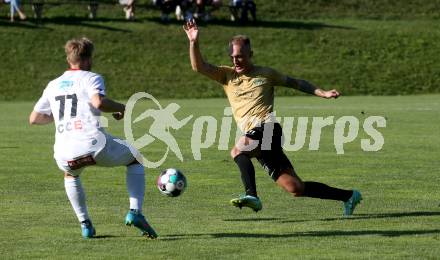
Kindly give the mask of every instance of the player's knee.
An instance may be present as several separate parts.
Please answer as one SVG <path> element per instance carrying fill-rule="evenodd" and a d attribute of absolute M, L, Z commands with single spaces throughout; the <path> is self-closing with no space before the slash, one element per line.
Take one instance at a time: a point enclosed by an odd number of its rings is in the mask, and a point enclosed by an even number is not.
<path fill-rule="evenodd" d="M 240 154 L 241 152 L 238 148 L 234 146 L 231 150 L 230 153 L 231 157 L 234 158 Z"/>
<path fill-rule="evenodd" d="M 295 182 L 288 182 L 283 185 L 284 190 L 289 193 L 296 197 L 301 196 L 302 192 L 301 193 L 301 188 L 299 184 Z"/>
<path fill-rule="evenodd" d="M 296 183 L 293 185 L 293 189 L 290 192 L 293 196 L 298 197 L 302 196 L 302 195 L 304 191 L 304 186 L 302 182 L 300 183 Z"/>
<path fill-rule="evenodd" d="M 302 181 L 297 177 L 290 172 L 286 172 L 286 173 L 281 175 L 277 181 L 278 184 L 287 192 L 291 194 L 296 197 L 302 196 L 302 195 L 304 191 L 304 185 Z"/>

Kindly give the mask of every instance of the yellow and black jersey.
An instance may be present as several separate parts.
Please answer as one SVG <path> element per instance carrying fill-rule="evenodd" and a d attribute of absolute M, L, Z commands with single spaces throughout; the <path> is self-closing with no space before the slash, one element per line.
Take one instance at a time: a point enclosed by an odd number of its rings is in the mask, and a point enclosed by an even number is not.
<path fill-rule="evenodd" d="M 241 130 L 245 132 L 251 129 L 260 123 L 265 122 L 272 121 L 271 113 L 273 112 L 274 100 L 274 86 L 287 86 L 287 77 L 273 69 L 267 67 L 253 66 L 252 70 L 247 73 L 241 74 L 236 73 L 233 67 L 225 66 L 220 66 L 208 76 L 222 84 L 231 106 L 234 118 Z"/>

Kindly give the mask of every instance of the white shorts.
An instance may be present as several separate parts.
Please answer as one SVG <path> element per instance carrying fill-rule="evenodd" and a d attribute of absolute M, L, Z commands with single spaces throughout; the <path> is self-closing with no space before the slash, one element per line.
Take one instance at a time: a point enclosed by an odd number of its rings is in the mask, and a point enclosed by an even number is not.
<path fill-rule="evenodd" d="M 89 165 L 94 165 L 98 166 L 107 167 L 126 166 L 134 162 L 138 156 L 139 152 L 132 146 L 125 141 L 114 137 L 106 133 L 106 141 L 105 145 L 103 149 L 96 153 L 86 154 L 84 156 L 80 156 L 80 158 L 87 157 L 93 158 L 94 162 L 90 164 L 87 164 L 79 168 L 72 169 L 67 160 L 62 160 L 56 159 L 56 162 L 60 170 L 68 173 L 73 176 L 77 176 Z M 78 159 L 79 158 L 74 158 L 71 160 Z"/>

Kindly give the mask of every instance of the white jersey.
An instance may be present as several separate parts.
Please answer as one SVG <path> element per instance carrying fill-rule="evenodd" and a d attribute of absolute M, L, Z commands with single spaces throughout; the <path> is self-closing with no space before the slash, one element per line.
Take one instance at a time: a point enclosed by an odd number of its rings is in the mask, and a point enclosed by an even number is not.
<path fill-rule="evenodd" d="M 43 92 L 43 94 L 34 107 L 34 111 L 44 114 L 53 116 L 55 124 L 55 133 L 54 156 L 56 160 L 71 160 L 84 155 L 89 154 L 94 155 L 104 148 L 105 144 L 105 136 L 99 120 L 100 111 L 92 106 L 91 101 L 91 97 L 96 94 L 105 95 L 105 88 L 103 78 L 99 75 L 88 71 L 76 70 L 69 70 L 58 78 L 50 82 Z"/>

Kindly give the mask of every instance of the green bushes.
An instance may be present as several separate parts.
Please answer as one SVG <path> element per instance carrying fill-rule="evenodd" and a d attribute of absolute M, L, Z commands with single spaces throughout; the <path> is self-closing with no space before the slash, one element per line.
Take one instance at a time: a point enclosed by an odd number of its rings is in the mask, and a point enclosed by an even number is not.
<path fill-rule="evenodd" d="M 210 62 L 216 64 L 230 64 L 227 51 L 227 42 L 232 35 L 240 33 L 251 36 L 256 64 L 270 66 L 292 76 L 307 79 L 324 88 L 337 88 L 347 95 L 384 95 L 434 93 L 440 92 L 440 67 L 437 56 L 440 51 L 440 25 L 433 15 L 427 20 L 422 14 L 428 14 L 437 1 L 428 1 L 423 5 L 414 6 L 415 1 L 381 1 L 382 9 L 368 1 L 368 8 L 361 5 L 364 1 L 307 1 L 303 0 L 290 5 L 290 1 L 267 1 L 267 5 L 260 4 L 259 11 L 261 22 L 254 26 L 237 26 L 226 20 L 226 8 L 216 15 L 222 19 L 201 26 L 201 47 L 204 57 Z M 34 25 L 32 21 L 10 24 L 5 16 L 0 18 L 0 100 L 25 100 L 37 98 L 48 82 L 62 73 L 66 68 L 63 45 L 68 38 L 84 36 L 91 38 L 96 44 L 94 71 L 104 75 L 109 94 L 123 100 L 138 91 L 146 91 L 158 97 L 182 98 L 195 97 L 218 97 L 223 95 L 222 87 L 192 71 L 189 63 L 187 40 L 180 23 L 175 22 L 165 25 L 158 23 L 159 11 L 139 8 L 136 22 L 126 22 L 118 5 L 102 5 L 96 21 L 91 21 L 60 5 L 48 10 L 42 25 Z M 315 13 L 310 19 L 299 19 L 295 10 L 300 7 L 309 10 L 323 10 L 319 15 Z M 371 19 L 366 10 L 375 10 L 381 17 L 391 17 L 391 10 L 400 10 L 395 20 Z M 279 88 L 278 95 L 293 95 L 292 90 Z M 395 9 L 391 8 L 395 2 L 403 7 Z M 350 17 L 349 7 L 356 12 Z M 70 15 L 63 16 L 64 11 Z"/>

